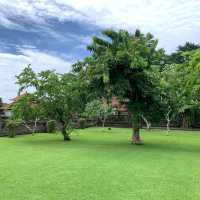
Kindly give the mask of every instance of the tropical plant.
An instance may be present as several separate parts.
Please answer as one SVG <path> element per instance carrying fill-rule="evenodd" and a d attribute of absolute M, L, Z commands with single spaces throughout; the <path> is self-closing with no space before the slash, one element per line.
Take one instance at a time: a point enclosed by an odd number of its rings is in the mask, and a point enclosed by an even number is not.
<path fill-rule="evenodd" d="M 154 39 L 151 33 L 143 34 L 137 29 L 134 34 L 132 34 L 124 30 L 116 31 L 109 29 L 102 31 L 103 37 L 93 37 L 93 42 L 87 47 L 91 54 L 90 56 L 85 58 L 82 62 L 79 62 L 73 66 L 75 71 L 85 75 L 89 81 L 94 93 L 98 94 L 100 98 L 110 99 L 111 96 L 115 96 L 120 99 L 126 102 L 129 112 L 131 113 L 133 125 L 133 131 L 132 142 L 137 144 L 141 143 L 139 131 L 141 118 L 144 112 L 149 114 L 147 115 L 156 114 L 153 112 L 148 112 L 148 109 L 154 105 L 156 100 L 155 96 L 157 95 L 155 89 L 154 81 L 150 74 L 154 66 L 160 65 L 164 54 L 163 50 L 157 48 L 158 41 Z"/>

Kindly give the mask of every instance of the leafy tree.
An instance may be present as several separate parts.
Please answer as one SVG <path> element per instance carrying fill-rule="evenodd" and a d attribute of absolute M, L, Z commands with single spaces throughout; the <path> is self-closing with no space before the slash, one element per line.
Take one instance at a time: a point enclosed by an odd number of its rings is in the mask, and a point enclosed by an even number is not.
<path fill-rule="evenodd" d="M 169 132 L 170 128 L 170 124 L 173 119 L 181 112 L 183 107 L 185 104 L 185 93 L 184 82 L 182 82 L 182 76 L 176 65 L 170 65 L 166 67 L 164 71 L 162 71 L 158 77 L 160 80 L 160 84 L 157 85 L 160 89 L 160 99 L 163 107 L 164 116 L 166 120 L 167 131 Z"/>
<path fill-rule="evenodd" d="M 94 100 L 86 104 L 86 106 L 84 114 L 86 117 L 94 119 L 96 118 L 102 122 L 102 127 L 104 127 L 107 117 L 112 115 L 115 114 L 116 110 L 111 106 L 101 100 Z"/>
<path fill-rule="evenodd" d="M 24 69 L 22 73 L 17 76 L 17 83 L 20 87 L 20 91 L 28 88 L 32 88 L 34 95 L 40 103 L 41 106 L 45 115 L 49 119 L 54 119 L 62 125 L 62 133 L 65 140 L 71 140 L 70 135 L 73 129 L 72 120 L 73 116 L 80 112 L 84 109 L 86 98 L 87 91 L 86 90 L 86 86 L 85 82 L 80 81 L 78 77 L 77 77 L 71 73 L 59 74 L 54 71 L 46 70 L 48 71 L 43 71 L 39 73 L 34 72 L 29 65 L 29 66 Z"/>
<path fill-rule="evenodd" d="M 185 72 L 185 83 L 186 93 L 185 95 L 191 98 L 187 98 L 189 99 L 185 105 L 183 112 L 186 119 L 185 122 L 190 124 L 192 120 L 192 115 L 194 115 L 198 113 L 200 109 L 200 83 L 199 79 L 200 75 L 200 48 L 198 49 L 193 51 L 185 52 L 184 55 L 186 58 L 184 63 L 180 64 L 179 65 L 179 69 L 184 70 Z"/>
<path fill-rule="evenodd" d="M 170 65 L 170 67 L 163 72 L 166 73 L 167 71 L 167 81 L 170 86 L 170 88 L 174 88 L 174 92 L 172 89 L 171 99 L 172 98 L 176 99 L 176 103 L 175 101 L 177 113 L 181 116 L 182 120 L 182 127 L 187 128 L 191 125 L 193 116 L 198 112 L 199 108 L 199 82 L 199 74 L 200 76 L 199 70 L 200 52 L 200 48 L 198 48 L 198 45 L 190 45 L 188 44 L 181 48 L 182 52 L 181 54 L 180 54 L 183 59 L 179 64 Z M 168 92 L 170 91 L 169 89 Z"/>
<path fill-rule="evenodd" d="M 189 43 L 191 42 L 187 42 L 182 46 L 178 46 L 178 48 L 176 52 L 171 54 L 169 57 L 169 63 L 173 64 L 177 64 L 184 63 L 185 61 L 185 56 L 182 54 L 185 52 L 187 52 L 195 50 L 200 48 L 200 45 L 199 44 Z"/>
<path fill-rule="evenodd" d="M 163 109 L 165 112 L 165 116 L 167 123 L 167 128 L 169 132 L 169 128 L 171 120 L 178 116 L 182 116 L 183 122 L 183 127 L 189 127 L 192 115 L 194 115 L 194 112 L 198 109 L 199 102 L 197 98 L 195 98 L 199 95 L 198 88 L 198 79 L 199 75 L 198 68 L 200 58 L 199 55 L 200 49 L 197 50 L 181 53 L 184 58 L 184 62 L 179 64 L 175 64 L 167 65 L 164 70 L 160 72 L 160 76 L 156 76 L 160 79 L 160 85 L 159 83 L 160 89 L 161 101 L 163 105 Z"/>
<path fill-rule="evenodd" d="M 188 66 L 189 54 L 193 54 L 196 50 L 200 49 L 200 45 L 188 42 L 186 42 L 183 46 L 179 46 L 176 52 L 168 56 L 168 62 L 166 63 L 173 64 L 177 64 L 176 66 L 182 73 L 183 71 L 185 76 L 187 76 L 187 73 L 191 74 L 190 73 Z M 182 119 L 182 127 L 187 128 L 190 126 L 192 119 L 192 117 L 196 111 L 193 108 L 193 106 L 191 106 L 191 102 L 187 100 L 186 102 L 185 103 L 185 107 L 182 107 L 182 112 L 180 112 L 180 115 Z M 189 99 L 188 97 L 189 97 L 190 89 L 188 87 L 185 81 L 187 79 L 183 80 L 181 81 L 183 81 L 182 85 L 186 85 L 184 86 L 185 88 L 189 89 L 185 96 L 189 96 L 186 98 Z M 180 66 L 181 65 L 183 66 Z"/>
<path fill-rule="evenodd" d="M 200 102 L 200 78 L 199 80 L 200 74 L 200 49 L 194 50 L 196 51 L 186 53 L 185 56 L 187 56 L 188 59 L 186 63 L 180 66 L 183 67 L 184 67 L 188 69 L 190 73 L 186 74 L 188 75 L 187 84 L 189 89 L 193 88 L 190 91 L 193 98 L 194 104 L 197 108 L 199 108 Z"/>
<path fill-rule="evenodd" d="M 88 50 L 91 52 L 91 56 L 85 58 L 83 62 L 79 62 L 74 66 L 74 70 L 83 73 L 85 73 L 87 78 L 90 82 L 91 87 L 94 88 L 93 92 L 98 93 L 99 97 L 106 96 L 114 96 L 126 102 L 127 107 L 132 116 L 133 128 L 133 133 L 132 142 L 137 144 L 141 143 L 139 131 L 141 124 L 140 126 L 141 117 L 144 113 L 149 115 L 156 114 L 153 112 L 148 112 L 149 108 L 154 106 L 156 100 L 155 96 L 157 95 L 155 89 L 154 81 L 150 75 L 152 68 L 157 65 L 160 65 L 164 54 L 163 49 L 157 49 L 158 41 L 154 39 L 152 35 L 148 32 L 145 36 L 137 29 L 133 35 L 124 30 L 116 31 L 109 29 L 102 32 L 104 38 L 94 37 L 92 44 L 88 46 Z"/>
<path fill-rule="evenodd" d="M 15 119 L 19 119 L 21 120 L 23 125 L 34 134 L 37 128 L 37 125 L 38 121 L 44 118 L 44 113 L 39 101 L 37 100 L 35 96 L 31 94 L 27 94 L 27 95 L 20 97 L 20 98 L 12 107 L 12 117 Z M 34 122 L 34 126 L 33 127 L 29 125 L 29 122 Z"/>

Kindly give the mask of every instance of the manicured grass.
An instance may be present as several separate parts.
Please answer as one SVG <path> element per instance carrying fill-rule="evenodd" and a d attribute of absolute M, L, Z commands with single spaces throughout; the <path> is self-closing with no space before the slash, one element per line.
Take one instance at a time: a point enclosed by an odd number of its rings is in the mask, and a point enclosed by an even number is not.
<path fill-rule="evenodd" d="M 136 146 L 129 143 L 131 129 L 119 129 L 113 128 L 110 132 L 106 129 L 96 128 L 90 128 L 83 130 L 78 130 L 73 136 L 73 140 L 69 142 L 63 142 L 61 135 L 55 134 L 43 134 L 20 136 L 13 139 L 9 138 L 0 138 L 0 200 L 200 200 L 200 133 L 196 132 L 187 132 L 175 131 L 171 132 L 170 136 L 166 136 L 164 131 L 155 131 L 148 132 L 142 131 L 142 136 L 145 142 L 145 145 Z"/>

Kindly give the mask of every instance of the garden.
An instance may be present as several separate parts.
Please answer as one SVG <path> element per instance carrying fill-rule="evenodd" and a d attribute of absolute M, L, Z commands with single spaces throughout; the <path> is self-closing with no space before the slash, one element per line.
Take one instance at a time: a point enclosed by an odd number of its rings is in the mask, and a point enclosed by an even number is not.
<path fill-rule="evenodd" d="M 199 155 L 200 149 L 200 131 L 194 129 L 200 121 L 200 66 L 200 45 L 187 42 L 184 46 L 179 46 L 177 51 L 169 55 L 162 48 L 158 48 L 158 40 L 150 33 L 143 34 L 139 29 L 133 33 L 123 30 L 116 31 L 111 29 L 102 30 L 102 37 L 93 37 L 91 43 L 86 49 L 91 53 L 82 60 L 73 64 L 70 72 L 62 74 L 58 73 L 54 70 L 48 70 L 37 72 L 29 65 L 16 76 L 16 83 L 19 88 L 19 95 L 23 94 L 20 99 L 11 106 L 12 115 L 7 119 L 5 127 L 8 131 L 9 137 L 0 137 L 0 199 L 19 200 L 23 199 L 40 200 L 46 199 L 95 200 L 109 199 L 120 200 L 153 200 L 157 199 L 168 200 L 174 199 L 179 200 L 200 200 L 200 194 L 200 167 Z M 110 126 L 106 127 L 106 121 L 110 118 L 118 116 L 122 107 L 130 122 L 132 128 L 115 128 Z M 15 135 L 18 125 L 24 126 L 33 135 Z M 46 123 L 45 133 L 38 133 L 37 126 L 41 121 Z M 182 130 L 171 130 L 173 121 L 178 121 Z M 156 129 L 152 124 L 159 123 L 164 120 L 165 127 Z M 117 99 L 118 105 L 113 107 L 113 98 Z M 92 122 L 89 126 L 88 121 Z"/>

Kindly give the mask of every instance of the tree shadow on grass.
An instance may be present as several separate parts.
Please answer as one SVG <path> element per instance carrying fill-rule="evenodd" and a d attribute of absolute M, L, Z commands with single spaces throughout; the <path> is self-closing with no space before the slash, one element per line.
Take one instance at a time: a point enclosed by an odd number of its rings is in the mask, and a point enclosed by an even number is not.
<path fill-rule="evenodd" d="M 141 152 L 151 152 L 153 153 L 158 152 L 162 154 L 162 152 L 165 153 L 200 153 L 200 146 L 196 143 L 193 144 L 189 143 L 179 143 L 174 141 L 156 140 L 145 140 L 144 144 L 142 145 L 136 145 L 132 144 L 126 138 L 121 140 L 116 139 L 114 140 L 110 138 L 83 138 L 76 136 L 77 137 L 72 137 L 72 141 L 64 141 L 63 142 L 62 137 L 48 138 L 43 138 L 45 137 L 33 139 L 20 141 L 21 144 L 25 145 L 37 146 L 53 148 L 57 148 L 66 149 L 70 148 L 89 149 L 93 150 L 94 148 L 97 149 L 105 151 L 113 151 L 117 152 L 121 151 L 136 152 L 134 151 Z"/>

